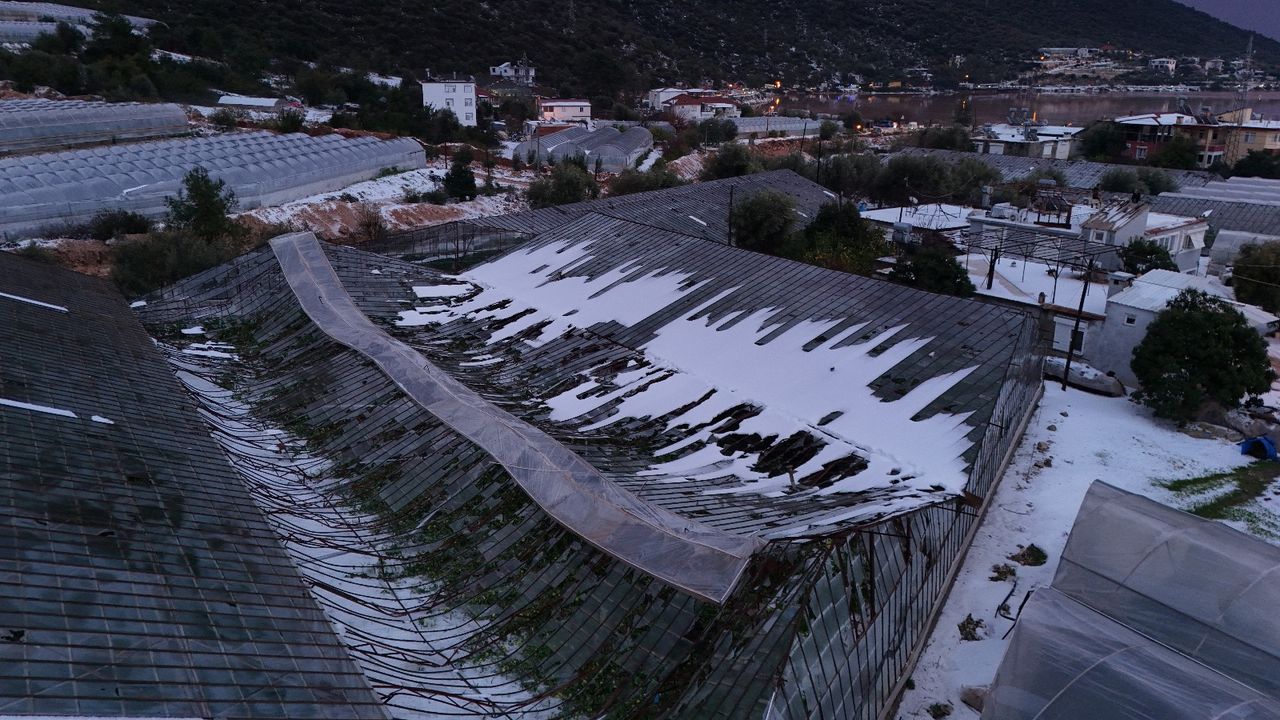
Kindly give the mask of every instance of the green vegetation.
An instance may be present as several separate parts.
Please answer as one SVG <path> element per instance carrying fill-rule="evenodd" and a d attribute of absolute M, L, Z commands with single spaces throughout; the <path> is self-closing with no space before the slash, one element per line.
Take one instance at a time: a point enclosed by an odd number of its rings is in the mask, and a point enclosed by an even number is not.
<path fill-rule="evenodd" d="M 780 255 L 790 235 L 795 215 L 795 202 L 791 196 L 777 190 L 764 190 L 737 202 L 733 208 L 730 220 L 733 242 L 735 246 L 769 254 Z"/>
<path fill-rule="evenodd" d="M 977 204 L 982 186 L 1000 182 L 1000 173 L 977 158 L 963 158 L 951 165 L 935 156 L 899 155 L 890 160 L 876 176 L 870 195 L 878 201 L 893 205 L 906 205 L 927 202 L 956 202 Z"/>
<path fill-rule="evenodd" d="M 715 180 L 751 174 L 762 171 L 765 167 L 756 154 L 747 146 L 735 143 L 723 146 L 706 160 L 701 176 L 703 180 Z"/>
<path fill-rule="evenodd" d="M 1138 193 L 1144 195 L 1156 195 L 1166 192 L 1174 192 L 1178 190 L 1178 184 L 1165 172 L 1153 168 L 1141 167 L 1134 170 L 1118 168 L 1107 171 L 1101 178 L 1098 186 L 1100 190 L 1113 192 Z"/>
<path fill-rule="evenodd" d="M 952 705 L 945 703 L 933 703 L 927 707 L 926 711 L 932 720 L 939 720 L 950 716 L 953 711 Z"/>
<path fill-rule="evenodd" d="M 205 168 L 197 166 L 187 173 L 177 196 L 165 199 L 168 208 L 167 229 L 184 233 L 211 244 L 232 238 L 240 233 L 240 227 L 230 217 L 238 205 L 234 191 L 226 187 L 225 181 L 212 179 Z"/>
<path fill-rule="evenodd" d="M 914 137 L 915 145 L 926 148 L 945 149 L 964 151 L 972 151 L 973 145 L 969 129 L 961 125 L 955 125 L 948 127 L 931 127 L 916 133 Z"/>
<path fill-rule="evenodd" d="M 1233 265 L 1233 285 L 1237 299 L 1242 302 L 1259 306 L 1273 313 L 1280 311 L 1280 241 L 1246 245 L 1241 248 Z"/>
<path fill-rule="evenodd" d="M 1178 495 L 1179 499 L 1188 505 L 1187 510 L 1206 519 L 1243 521 L 1251 532 L 1263 537 L 1280 538 L 1280 519 L 1272 512 L 1249 507 L 1275 485 L 1280 476 L 1280 462 L 1258 461 L 1233 470 L 1196 478 L 1165 482 L 1161 484 Z"/>
<path fill-rule="evenodd" d="M 1150 325 L 1144 339 L 1134 351 L 1131 368 L 1143 387 L 1133 395 L 1138 401 L 1152 408 L 1157 416 L 1182 421 L 1192 420 L 1205 402 L 1213 401 L 1227 408 L 1235 408 L 1246 395 L 1258 395 L 1268 390 L 1274 377 L 1267 355 L 1267 342 L 1248 324 L 1243 316 L 1225 301 L 1202 292 L 1187 290 L 1175 297 Z"/>
<path fill-rule="evenodd" d="M 1043 550 L 1033 543 L 1024 546 L 1019 546 L 1019 551 L 1009 556 L 1009 559 L 1014 561 L 1021 565 L 1031 567 L 1043 566 L 1047 561 L 1048 557 Z"/>
<path fill-rule="evenodd" d="M 1120 158 L 1125 148 L 1125 138 L 1124 131 L 1116 124 L 1106 121 L 1100 121 L 1091 125 L 1078 135 L 1078 146 L 1080 155 L 1086 159 L 1101 162 L 1110 162 Z"/>
<path fill-rule="evenodd" d="M 1231 176 L 1257 177 L 1275 179 L 1280 178 L 1280 156 L 1273 153 L 1252 150 L 1243 158 L 1237 162 L 1230 172 Z"/>
<path fill-rule="evenodd" d="M 477 194 L 477 187 L 474 175 L 469 166 L 470 159 L 470 153 L 462 154 L 456 154 L 449 170 L 443 179 L 442 183 L 444 191 L 451 197 L 466 200 L 474 199 Z"/>
<path fill-rule="evenodd" d="M 480 12 L 467 0 L 409 3 L 374 0 L 352 4 L 311 3 L 280 5 L 239 0 L 114 0 L 111 7 L 165 21 L 151 34 L 159 47 L 241 66 L 260 64 L 266 58 L 288 59 L 279 70 L 290 76 L 303 68 L 294 60 L 389 73 L 414 68 L 475 73 L 526 52 L 539 69 L 539 80 L 567 96 L 585 96 L 601 109 L 613 106 L 596 101 L 675 81 L 729 80 L 760 84 L 779 78 L 788 84 L 829 79 L 833 71 L 862 74 L 877 80 L 901 79 L 896 69 L 922 64 L 932 69 L 939 84 L 1004 79 L 1039 47 L 1057 45 L 1112 46 L 1168 55 L 1237 57 L 1248 40 L 1249 33 L 1169 0 L 1136 0 L 1124 3 L 1090 0 L 1068 3 L 1027 3 L 1014 0 L 964 0 L 943 4 L 911 0 L 854 0 L 836 12 L 822 4 L 717 1 L 686 6 L 674 15 L 668 2 L 649 0 L 595 6 L 573 13 L 543 0 L 511 0 L 498 12 Z M 1259 62 L 1280 61 L 1280 44 L 1259 35 L 1254 44 Z M 550 33 L 540 20 L 554 15 L 555 31 Z M 422 33 L 421 28 L 449 28 L 447 33 Z M 965 57 L 959 68 L 949 63 L 957 54 Z"/>
<path fill-rule="evenodd" d="M 963 641 L 977 641 L 981 639 L 978 634 L 978 630 L 986 625 L 983 620 L 973 618 L 971 614 L 967 614 L 965 619 L 958 623 L 958 630 Z"/>
<path fill-rule="evenodd" d="M 577 164 L 565 163 L 554 168 L 549 177 L 540 178 L 531 183 L 527 192 L 527 197 L 532 208 L 541 208 L 583 201 L 599 197 L 599 187 L 594 178 Z"/>
<path fill-rule="evenodd" d="M 962 297 L 971 297 L 976 290 L 967 273 L 953 255 L 936 249 L 926 248 L 900 258 L 898 263 L 892 270 L 889 276 L 892 280 L 924 290 Z"/>
<path fill-rule="evenodd" d="M 615 196 L 676 187 L 686 183 L 668 169 L 663 161 L 659 160 L 654 166 L 647 171 L 628 169 L 617 175 L 609 184 L 609 194 Z"/>
<path fill-rule="evenodd" d="M 136 213 L 122 210 L 104 211 L 95 216 L 89 224 L 88 236 L 96 240 L 105 241 L 128 235 L 144 234 L 152 230 L 154 223 L 149 219 Z"/>
<path fill-rule="evenodd" d="M 1133 241 L 1128 245 L 1120 249 L 1119 253 L 1125 271 L 1139 276 L 1152 270 L 1160 269 L 1174 271 L 1178 270 L 1168 251 L 1154 241 L 1142 239 Z"/>

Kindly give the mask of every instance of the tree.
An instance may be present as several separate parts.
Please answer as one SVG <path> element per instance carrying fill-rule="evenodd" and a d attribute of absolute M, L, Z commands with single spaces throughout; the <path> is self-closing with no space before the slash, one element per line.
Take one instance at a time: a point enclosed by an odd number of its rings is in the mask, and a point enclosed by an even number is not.
<path fill-rule="evenodd" d="M 790 233 L 795 213 L 795 200 L 790 196 L 777 190 L 764 190 L 737 202 L 732 210 L 730 221 L 733 243 L 738 247 L 774 255 L 781 254 Z"/>
<path fill-rule="evenodd" d="M 118 14 L 98 14 L 93 17 L 92 37 L 84 46 L 84 56 L 87 61 L 93 62 L 105 59 L 119 59 L 130 58 L 144 63 L 150 60 L 151 44 L 146 35 L 136 33 L 132 24 L 129 20 Z"/>
<path fill-rule="evenodd" d="M 1233 264 L 1233 285 L 1237 299 L 1242 302 L 1259 306 L 1273 313 L 1280 311 L 1280 242 L 1273 242 L 1246 245 L 1241 248 Z"/>
<path fill-rule="evenodd" d="M 599 197 L 599 187 L 595 180 L 586 171 L 574 164 L 562 164 L 554 169 L 549 177 L 537 179 L 531 184 L 526 192 L 531 208 L 540 208 L 578 202 Z"/>
<path fill-rule="evenodd" d="M 81 51 L 86 39 L 84 35 L 74 27 L 67 23 L 61 21 L 56 24 L 54 33 L 41 33 L 31 44 L 31 49 L 57 55 L 74 55 Z"/>
<path fill-rule="evenodd" d="M 699 142 L 708 145 L 718 145 L 724 142 L 732 141 L 737 136 L 737 125 L 733 120 L 727 119 L 709 118 L 696 124 Z"/>
<path fill-rule="evenodd" d="M 920 132 L 917 137 L 917 146 L 926 148 L 949 149 L 963 151 L 970 151 L 974 148 L 970 132 L 967 127 L 960 125 L 954 125 L 949 127 L 931 127 Z"/>
<path fill-rule="evenodd" d="M 356 211 L 356 236 L 364 243 L 375 243 L 386 239 L 388 228 L 377 206 L 369 203 L 360 203 Z"/>
<path fill-rule="evenodd" d="M 1274 378 L 1267 355 L 1267 342 L 1248 324 L 1243 315 L 1223 300 L 1200 291 L 1184 290 L 1168 304 L 1150 325 L 1143 340 L 1134 350 L 1131 368 L 1143 387 L 1134 397 L 1153 409 L 1157 416 L 1181 421 L 1192 420 L 1205 402 L 1212 401 L 1228 408 L 1235 408 L 1246 395 L 1256 396 L 1268 390 Z"/>
<path fill-rule="evenodd" d="M 460 154 L 456 154 L 453 162 L 442 183 L 445 191 L 452 197 L 468 200 L 474 199 L 477 194 L 477 188 L 474 175 L 470 168 L 468 163 L 464 162 Z"/>
<path fill-rule="evenodd" d="M 184 175 L 183 186 L 176 197 L 165 198 L 168 209 L 168 226 L 172 229 L 185 231 L 192 236 L 211 244 L 239 236 L 240 227 L 229 216 L 236 208 L 238 203 L 234 191 L 226 187 L 224 180 L 213 180 L 205 168 L 197 166 Z"/>
<path fill-rule="evenodd" d="M 832 120 L 824 120 L 819 127 L 819 138 L 824 141 L 833 139 L 840 130 L 840 125 Z"/>
<path fill-rule="evenodd" d="M 1152 270 L 1160 269 L 1174 271 L 1179 271 L 1168 251 L 1162 246 L 1151 240 L 1139 239 L 1120 249 L 1119 254 L 1124 266 L 1124 270 L 1135 275 L 1141 275 Z"/>
<path fill-rule="evenodd" d="M 1118 168 L 1107 171 L 1100 177 L 1098 188 L 1103 191 L 1126 193 L 1140 192 L 1141 185 L 1135 172 Z"/>
<path fill-rule="evenodd" d="M 888 277 L 892 280 L 921 289 L 961 297 L 968 297 L 974 295 L 976 289 L 965 270 L 952 255 L 933 249 L 923 249 L 910 256 L 908 261 L 895 266 Z"/>
<path fill-rule="evenodd" d="M 1090 160 L 1105 162 L 1117 159 L 1121 156 L 1125 148 L 1125 138 L 1124 131 L 1117 125 L 1109 121 L 1100 121 L 1091 125 L 1078 135 L 1079 141 L 1078 146 L 1080 155 Z"/>
<path fill-rule="evenodd" d="M 1179 189 L 1178 185 L 1168 173 L 1158 169 L 1143 167 L 1137 170 L 1137 178 L 1145 188 L 1147 194 L 1156 195 L 1167 192 L 1175 192 Z"/>
<path fill-rule="evenodd" d="M 1175 136 L 1149 159 L 1149 165 L 1159 167 L 1194 170 L 1197 166 L 1199 149 L 1196 143 L 1189 138 L 1182 136 Z"/>
<path fill-rule="evenodd" d="M 1280 178 L 1280 155 L 1251 149 L 1245 157 L 1239 160 L 1231 170 L 1232 176 L 1254 177 L 1275 179 Z"/>
<path fill-rule="evenodd" d="M 862 218 L 856 207 L 851 203 L 828 203 L 821 207 L 811 223 L 788 244 L 787 256 L 810 264 L 850 273 L 871 274 L 877 259 L 891 253 L 893 248 L 885 239 L 882 231 Z"/>
<path fill-rule="evenodd" d="M 747 146 L 739 144 L 726 144 L 714 153 L 706 162 L 701 175 L 703 180 L 714 180 L 746 175 L 761 171 L 763 166 L 758 157 Z"/>
<path fill-rule="evenodd" d="M 660 161 L 649 170 L 642 172 L 631 168 L 625 169 L 612 180 L 609 185 L 609 194 L 615 196 L 647 191 L 676 187 L 684 184 L 680 177 L 666 168 L 665 164 Z"/>

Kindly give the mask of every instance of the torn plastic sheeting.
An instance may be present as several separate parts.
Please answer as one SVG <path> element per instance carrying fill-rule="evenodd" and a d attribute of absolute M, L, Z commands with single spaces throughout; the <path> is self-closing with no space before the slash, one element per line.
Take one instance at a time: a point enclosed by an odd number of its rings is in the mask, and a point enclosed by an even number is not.
<path fill-rule="evenodd" d="M 610 555 L 683 590 L 720 604 L 728 597 L 754 551 L 763 545 L 762 540 L 722 532 L 649 504 L 601 476 L 593 467 L 548 435 L 490 403 L 434 365 L 416 351 L 377 328 L 354 304 L 328 261 L 318 240 L 309 232 L 275 237 L 270 243 L 286 279 L 305 313 L 331 338 L 369 357 L 407 394 L 436 417 L 495 458 L 542 509 L 573 532 Z"/>

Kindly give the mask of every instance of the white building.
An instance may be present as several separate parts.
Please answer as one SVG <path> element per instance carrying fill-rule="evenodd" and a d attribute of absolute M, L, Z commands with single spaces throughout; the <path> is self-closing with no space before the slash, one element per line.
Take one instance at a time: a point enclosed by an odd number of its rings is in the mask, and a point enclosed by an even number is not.
<path fill-rule="evenodd" d="M 527 58 L 523 57 L 515 62 L 505 62 L 497 66 L 490 66 L 490 75 L 505 80 L 528 86 L 534 85 L 536 72 L 536 68 L 529 63 Z"/>
<path fill-rule="evenodd" d="M 1225 300 L 1242 313 L 1250 325 L 1262 335 L 1275 330 L 1280 319 L 1257 307 L 1236 302 L 1230 289 L 1209 278 L 1198 277 L 1162 270 L 1153 270 L 1137 278 L 1125 273 L 1113 273 L 1106 305 L 1101 339 L 1092 349 L 1090 361 L 1093 366 L 1105 372 L 1111 372 L 1127 386 L 1133 388 L 1138 384 L 1130 366 L 1133 351 L 1144 339 L 1149 326 L 1168 303 L 1184 290 L 1198 290 Z"/>
<path fill-rule="evenodd" d="M 685 94 L 693 96 L 715 95 L 716 91 L 704 88 L 689 88 L 666 87 L 649 90 L 646 96 L 645 107 L 654 110 L 662 110 L 668 101 Z"/>
<path fill-rule="evenodd" d="M 1148 65 L 1149 69 L 1161 71 L 1173 74 L 1176 69 L 1177 63 L 1176 59 L 1172 58 L 1154 58 L 1149 60 Z"/>
<path fill-rule="evenodd" d="M 578 98 L 570 98 L 566 99 L 544 99 L 539 101 L 539 115 L 541 120 L 545 121 L 562 122 L 585 123 L 591 120 L 591 106 L 589 100 Z"/>
<path fill-rule="evenodd" d="M 1075 136 L 1083 129 L 1079 127 L 1046 125 L 997 123 L 985 125 L 972 137 L 974 151 L 985 154 L 1058 159 L 1069 159 Z"/>
<path fill-rule="evenodd" d="M 421 82 L 424 107 L 436 110 L 447 110 L 452 111 L 461 125 L 474 128 L 477 124 L 477 98 L 474 78 L 458 76 L 448 79 L 434 78 Z"/>
<path fill-rule="evenodd" d="M 739 106 L 731 99 L 717 95 L 695 95 L 683 93 L 666 101 L 663 106 L 671 115 L 676 120 L 687 122 L 696 122 L 712 118 L 738 118 L 741 114 Z"/>

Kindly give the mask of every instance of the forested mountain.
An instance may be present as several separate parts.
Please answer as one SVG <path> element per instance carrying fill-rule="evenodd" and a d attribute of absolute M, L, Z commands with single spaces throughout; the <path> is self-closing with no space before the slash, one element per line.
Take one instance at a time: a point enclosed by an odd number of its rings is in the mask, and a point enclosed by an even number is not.
<path fill-rule="evenodd" d="M 1040 46 L 1113 46 L 1162 54 L 1237 57 L 1243 52 L 1249 33 L 1172 0 L 806 0 L 799 2 L 768 0 L 595 0 L 93 0 L 87 5 L 157 18 L 169 24 L 157 41 L 165 49 L 221 59 L 246 67 L 274 58 L 288 58 L 388 72 L 459 71 L 481 74 L 490 65 L 527 54 L 544 80 L 567 90 L 594 95 L 669 81 L 722 80 L 812 82 L 858 72 L 871 79 L 891 79 L 905 67 L 925 65 L 946 76 L 967 73 L 977 82 L 1007 74 Z M 1259 61 L 1280 63 L 1280 43 L 1259 37 L 1255 43 Z M 964 65 L 947 70 L 949 60 L 964 55 Z"/>

